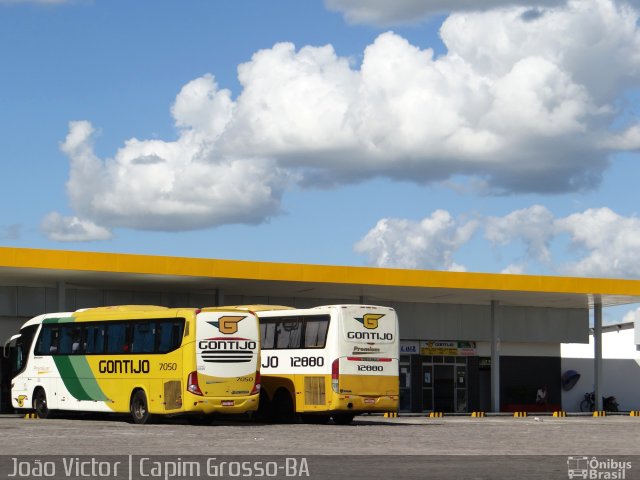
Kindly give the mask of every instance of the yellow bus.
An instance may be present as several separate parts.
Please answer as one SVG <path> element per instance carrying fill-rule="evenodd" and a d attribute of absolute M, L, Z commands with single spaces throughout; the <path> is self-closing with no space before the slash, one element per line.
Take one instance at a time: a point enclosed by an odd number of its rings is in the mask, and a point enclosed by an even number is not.
<path fill-rule="evenodd" d="M 372 412 L 394 412 L 398 410 L 399 394 L 399 363 L 398 319 L 393 308 L 362 305 L 335 305 L 304 309 L 263 305 L 236 307 L 241 310 L 254 311 L 259 318 L 261 342 L 261 386 L 260 405 L 257 417 L 287 423 L 299 418 L 308 423 L 326 423 L 332 418 L 335 424 L 350 424 L 355 415 Z"/>
<path fill-rule="evenodd" d="M 259 366 L 260 358 L 258 320 L 251 312 L 230 311 L 223 308 L 169 308 L 153 306 L 119 306 L 86 309 L 73 312 L 44 314 L 27 321 L 10 343 L 13 350 L 13 376 L 11 382 L 11 402 L 15 409 L 34 410 L 40 418 L 47 418 L 55 410 L 74 411 L 130 413 L 133 422 L 142 424 L 148 422 L 153 415 L 193 414 L 192 419 L 207 420 L 214 414 L 235 414 L 255 411 L 258 406 L 260 385 Z"/>

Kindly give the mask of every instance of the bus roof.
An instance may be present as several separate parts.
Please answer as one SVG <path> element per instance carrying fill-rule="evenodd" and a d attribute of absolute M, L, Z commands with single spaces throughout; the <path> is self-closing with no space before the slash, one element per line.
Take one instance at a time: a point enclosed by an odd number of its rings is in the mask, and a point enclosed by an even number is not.
<path fill-rule="evenodd" d="M 280 310 L 293 310 L 296 308 L 287 306 L 277 305 L 254 304 L 252 305 L 238 305 L 232 306 L 210 307 L 203 309 L 208 311 L 213 309 L 218 310 L 237 310 L 255 312 L 269 311 Z"/>
<path fill-rule="evenodd" d="M 116 306 L 110 306 L 96 307 L 76 310 L 76 312 L 98 312 L 102 311 L 117 312 L 125 312 L 134 311 L 138 312 L 143 311 L 153 311 L 166 310 L 170 309 L 167 307 L 151 305 L 118 305 Z"/>
<path fill-rule="evenodd" d="M 42 314 L 32 318 L 24 323 L 21 327 L 21 329 L 29 326 L 41 324 L 45 319 L 52 318 L 65 318 L 73 316 L 73 312 L 59 312 L 57 313 L 52 313 Z"/>

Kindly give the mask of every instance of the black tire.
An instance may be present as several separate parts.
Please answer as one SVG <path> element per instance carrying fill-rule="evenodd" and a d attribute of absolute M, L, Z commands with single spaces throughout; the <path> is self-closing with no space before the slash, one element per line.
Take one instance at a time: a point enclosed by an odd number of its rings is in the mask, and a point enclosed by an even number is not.
<path fill-rule="evenodd" d="M 269 422 L 273 421 L 273 415 L 272 406 L 267 394 L 264 390 L 261 390 L 259 396 L 259 402 L 258 409 L 252 413 L 251 419 L 258 422 Z"/>
<path fill-rule="evenodd" d="M 280 389 L 275 394 L 272 406 L 273 417 L 275 422 L 288 424 L 290 423 L 294 423 L 295 419 L 295 415 L 293 399 L 288 391 L 284 389 Z"/>
<path fill-rule="evenodd" d="M 33 404 L 33 408 L 39 419 L 47 419 L 52 417 L 52 414 L 48 407 L 47 402 L 46 394 L 43 388 L 38 388 L 34 393 Z"/>
<path fill-rule="evenodd" d="M 148 404 L 145 393 L 141 389 L 134 392 L 131 398 L 130 407 L 130 411 L 133 422 L 137 424 L 145 424 L 150 422 L 151 416 L 148 410 Z"/>
<path fill-rule="evenodd" d="M 324 425 L 328 424 L 330 419 L 330 415 L 314 414 L 302 414 L 301 417 L 303 423 L 309 424 Z"/>
<path fill-rule="evenodd" d="M 335 414 L 332 416 L 333 420 L 336 425 L 350 425 L 353 420 L 355 416 L 355 414 L 345 413 L 341 413 L 343 414 Z"/>

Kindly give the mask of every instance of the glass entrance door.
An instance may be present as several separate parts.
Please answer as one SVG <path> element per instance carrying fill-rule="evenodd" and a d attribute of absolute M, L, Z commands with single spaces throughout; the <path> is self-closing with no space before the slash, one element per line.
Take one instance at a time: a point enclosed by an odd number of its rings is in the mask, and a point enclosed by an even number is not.
<path fill-rule="evenodd" d="M 457 357 L 447 356 L 424 356 L 422 362 L 422 411 L 432 411 L 454 413 L 462 413 L 467 412 L 467 358 L 462 356 Z"/>
<path fill-rule="evenodd" d="M 454 365 L 434 365 L 434 386 L 433 390 L 434 402 L 434 411 L 443 412 L 454 412 L 455 398 L 455 392 Z"/>
<path fill-rule="evenodd" d="M 402 412 L 411 412 L 411 364 L 409 355 L 401 355 L 400 358 L 400 403 L 399 410 Z"/>

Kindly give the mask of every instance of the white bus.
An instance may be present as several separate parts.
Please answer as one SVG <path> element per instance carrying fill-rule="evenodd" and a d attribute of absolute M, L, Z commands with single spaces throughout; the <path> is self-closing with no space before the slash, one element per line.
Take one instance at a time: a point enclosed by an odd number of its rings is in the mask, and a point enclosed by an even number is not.
<path fill-rule="evenodd" d="M 261 393 L 258 417 L 274 418 L 281 422 L 291 422 L 299 415 L 303 421 L 310 423 L 327 423 L 331 417 L 336 424 L 349 424 L 357 414 L 373 412 L 394 412 L 398 410 L 399 394 L 399 359 L 398 322 L 394 308 L 360 305 L 334 305 L 305 309 L 269 306 L 253 306 L 239 307 L 255 312 L 259 319 L 261 336 Z"/>
<path fill-rule="evenodd" d="M 12 362 L 11 401 L 15 409 L 34 410 L 40 418 L 48 418 L 54 410 L 130 413 L 134 423 L 147 423 L 152 415 L 190 414 L 190 418 L 200 421 L 209 421 L 213 414 L 235 414 L 255 411 L 258 406 L 260 384 L 259 369 L 259 340 L 258 319 L 250 312 L 239 312 L 221 308 L 169 308 L 153 306 L 118 306 L 86 309 L 73 312 L 43 314 L 28 321 L 4 348 Z"/>

